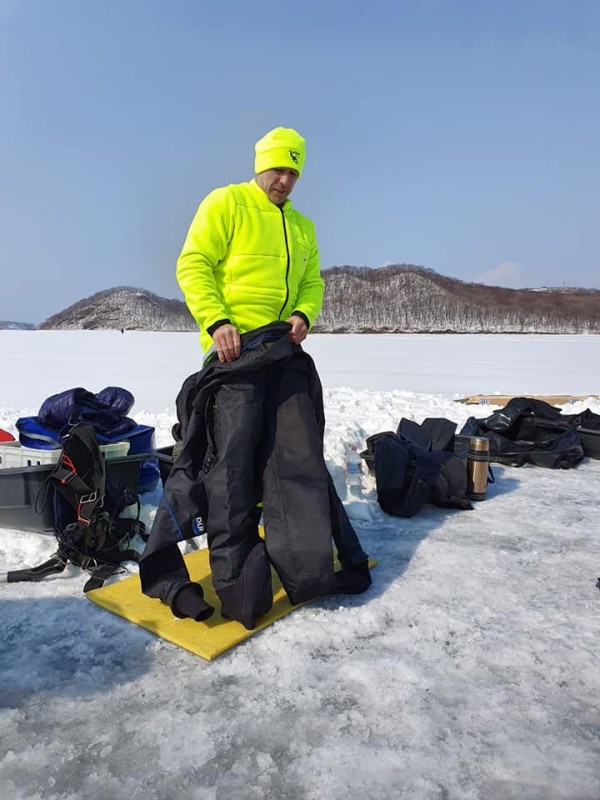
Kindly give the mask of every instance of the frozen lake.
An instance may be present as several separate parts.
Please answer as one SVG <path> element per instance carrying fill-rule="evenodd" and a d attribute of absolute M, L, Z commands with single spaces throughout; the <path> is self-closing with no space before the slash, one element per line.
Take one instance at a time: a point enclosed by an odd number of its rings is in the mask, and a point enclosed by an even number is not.
<path fill-rule="evenodd" d="M 487 416 L 490 408 L 453 402 L 456 395 L 481 392 L 598 393 L 599 337 L 501 336 L 310 336 L 306 348 L 314 355 L 325 387 L 325 457 L 335 485 L 366 550 L 379 561 L 371 590 L 362 596 L 323 598 L 304 607 L 210 664 L 90 604 L 81 593 L 87 575 L 74 568 L 37 584 L 0 584 L 0 797 L 35 800 L 495 800 L 595 800 L 600 797 L 598 749 L 600 625 L 598 611 L 600 462 L 587 459 L 575 470 L 497 467 L 486 501 L 465 512 L 428 506 L 410 520 L 386 515 L 378 505 L 374 477 L 363 474 L 361 497 L 349 498 L 343 469 L 348 446 L 363 447 L 367 435 L 396 428 L 400 418 L 447 417 L 461 426 L 470 415 Z M 195 334 L 92 332 L 5 332 L 0 332 L 0 426 L 13 430 L 16 418 L 36 412 L 47 395 L 80 385 L 93 391 L 120 384 L 135 394 L 134 419 L 155 427 L 158 445 L 170 444 L 175 397 L 184 378 L 200 366 L 200 351 Z M 0 528 L 0 571 L 39 564 L 55 550 L 52 535 Z M 587 407 L 600 414 L 598 399 L 568 406 L 575 413 Z"/>
<path fill-rule="evenodd" d="M 308 337 L 305 349 L 314 357 L 325 389 L 346 387 L 387 391 L 396 390 L 457 395 L 481 393 L 520 394 L 599 394 L 600 386 L 596 365 L 600 362 L 600 336 L 498 335 L 335 335 L 315 334 Z M 105 378 L 132 391 L 137 400 L 137 408 L 157 410 L 173 406 L 175 397 L 184 378 L 201 367 L 201 354 L 196 333 L 167 333 L 99 331 L 0 331 L 0 406 L 37 408 L 47 396 L 73 386 L 82 386 L 96 392 L 105 386 Z"/>

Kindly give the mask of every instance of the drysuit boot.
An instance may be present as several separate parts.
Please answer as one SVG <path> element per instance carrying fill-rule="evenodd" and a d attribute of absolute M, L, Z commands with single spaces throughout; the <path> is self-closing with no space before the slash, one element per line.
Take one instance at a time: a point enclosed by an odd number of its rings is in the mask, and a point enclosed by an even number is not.
<path fill-rule="evenodd" d="M 264 543 L 259 541 L 250 552 L 236 581 L 232 585 L 216 590 L 222 605 L 221 616 L 241 622 L 247 630 L 252 630 L 255 626 L 255 618 L 265 614 L 271 609 L 273 600 L 272 592 L 270 564 Z"/>
<path fill-rule="evenodd" d="M 335 573 L 335 577 L 337 586 L 331 593 L 354 594 L 359 594 L 365 592 L 370 586 L 372 581 L 368 564 L 368 559 L 358 564 L 349 567 L 345 567 L 341 570 Z"/>
<path fill-rule="evenodd" d="M 207 603 L 204 598 L 202 589 L 199 584 L 192 582 L 186 582 L 179 588 L 173 596 L 170 602 L 171 611 L 177 618 L 191 618 L 197 621 L 203 621 L 211 617 L 214 612 L 214 608 Z"/>

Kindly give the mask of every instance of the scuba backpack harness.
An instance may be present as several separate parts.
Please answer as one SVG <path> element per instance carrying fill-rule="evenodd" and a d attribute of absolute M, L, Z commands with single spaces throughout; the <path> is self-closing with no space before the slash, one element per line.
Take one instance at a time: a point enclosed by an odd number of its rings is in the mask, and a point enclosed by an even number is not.
<path fill-rule="evenodd" d="M 138 495 L 121 482 L 106 472 L 105 462 L 92 426 L 81 423 L 74 426 L 63 439 L 63 447 L 58 463 L 42 486 L 36 499 L 36 510 L 48 502 L 53 502 L 54 532 L 59 548 L 48 560 L 36 567 L 8 572 L 5 577 L 7 582 L 28 581 L 39 581 L 50 575 L 62 572 L 69 561 L 92 575 L 83 588 L 84 592 L 100 587 L 108 577 L 122 570 L 122 561 L 140 562 L 140 544 L 145 544 L 148 537 L 143 523 L 139 519 L 140 505 Z M 122 518 L 118 516 L 124 508 L 137 503 L 137 518 Z"/>

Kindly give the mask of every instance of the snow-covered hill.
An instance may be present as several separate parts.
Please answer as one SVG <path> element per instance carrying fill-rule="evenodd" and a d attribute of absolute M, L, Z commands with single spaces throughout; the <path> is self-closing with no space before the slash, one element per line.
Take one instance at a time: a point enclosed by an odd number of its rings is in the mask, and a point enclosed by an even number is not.
<path fill-rule="evenodd" d="M 530 289 L 516 290 L 465 282 L 439 275 L 434 271 L 410 265 L 397 265 L 378 269 L 339 267 L 324 272 L 327 288 L 322 310 L 314 329 L 321 331 L 355 332 L 476 333 L 600 333 L 600 291 L 580 289 L 550 289 L 540 292 Z"/>
<path fill-rule="evenodd" d="M 349 267 L 336 267 L 322 272 L 327 286 L 322 310 L 314 326 L 314 332 L 513 333 L 548 333 L 581 334 L 600 333 L 600 291 L 580 289 L 513 290 L 465 282 L 439 275 L 433 271 L 410 265 L 398 265 L 376 269 Z M 39 328 L 46 329 L 109 329 L 171 331 L 195 331 L 196 325 L 182 300 L 166 299 L 142 289 L 118 287 L 97 293 L 74 304 L 46 320 Z"/>
<path fill-rule="evenodd" d="M 179 300 L 166 299 L 143 289 L 128 287 L 118 287 L 105 290 L 83 299 L 52 316 L 40 325 L 40 329 L 77 329 L 92 330 L 103 329 L 161 331 L 179 331 L 194 330 L 196 326 L 184 303 Z"/>
<path fill-rule="evenodd" d="M 37 327 L 34 324 L 21 322 L 11 321 L 0 321 L 0 330 L 33 330 Z"/>

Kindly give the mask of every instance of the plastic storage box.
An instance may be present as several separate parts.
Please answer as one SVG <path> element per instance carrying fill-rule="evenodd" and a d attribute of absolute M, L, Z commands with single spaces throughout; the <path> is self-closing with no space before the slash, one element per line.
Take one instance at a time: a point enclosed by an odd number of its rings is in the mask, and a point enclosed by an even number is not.
<path fill-rule="evenodd" d="M 0 470 L 10 468 L 30 467 L 57 463 L 63 449 L 57 448 L 47 450 L 25 447 L 15 441 L 0 444 Z M 99 446 L 106 460 L 125 457 L 128 453 L 130 445 L 129 441 L 125 440 Z"/>
<path fill-rule="evenodd" d="M 16 468 L 37 466 L 56 463 L 62 450 L 41 450 L 36 448 L 22 447 L 17 441 L 0 444 L 0 470 Z"/>
<path fill-rule="evenodd" d="M 49 476 L 54 468 L 54 463 L 29 466 L 23 466 L 0 469 L 0 527 L 24 530 L 43 531 L 52 530 L 53 526 L 52 504 L 47 494 Z M 106 458 L 106 471 L 108 475 L 118 480 L 134 491 L 138 489 L 140 466 L 144 459 L 149 457 L 142 455 Z"/>

